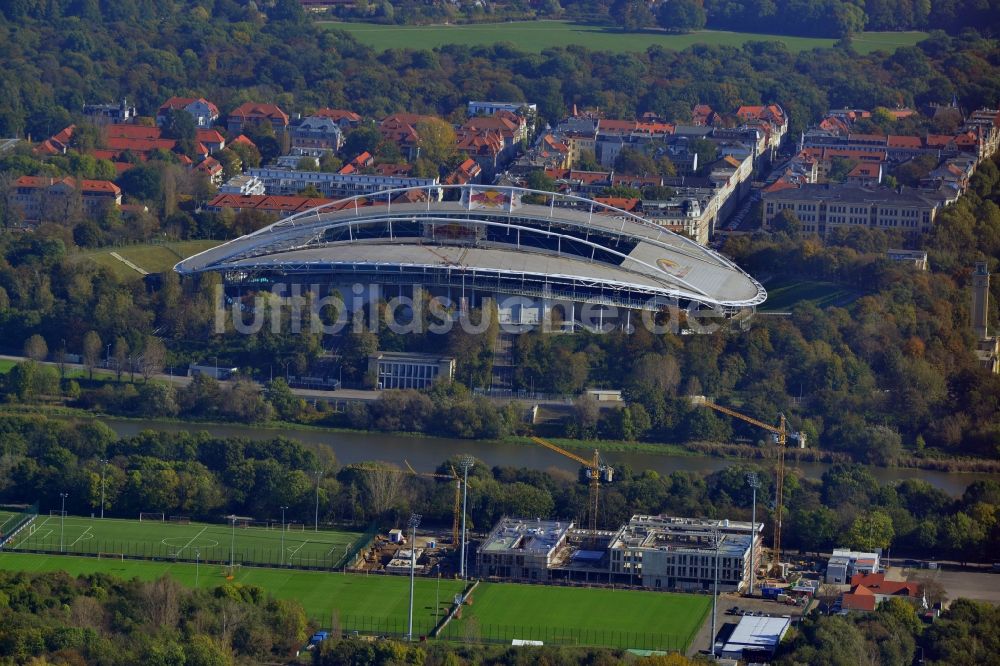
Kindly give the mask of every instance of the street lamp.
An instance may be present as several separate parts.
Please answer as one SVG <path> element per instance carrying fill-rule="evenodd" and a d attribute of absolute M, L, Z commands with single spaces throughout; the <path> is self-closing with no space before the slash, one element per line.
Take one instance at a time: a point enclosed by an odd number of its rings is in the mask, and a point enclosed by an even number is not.
<path fill-rule="evenodd" d="M 318 532 L 318 522 L 319 500 L 319 494 L 320 482 L 323 475 L 323 470 L 316 470 L 316 478 L 315 504 L 314 527 L 314 532 Z"/>
<path fill-rule="evenodd" d="M 197 590 L 199 583 L 200 556 L 200 549 L 196 548 L 195 552 L 196 558 L 196 577 L 195 586 Z"/>
<path fill-rule="evenodd" d="M 467 534 L 466 530 L 467 500 L 467 487 L 468 471 L 474 466 L 474 457 L 465 455 L 460 459 L 459 464 L 463 472 L 463 492 L 461 538 L 460 569 L 460 578 L 465 579 L 466 575 L 465 558 L 466 560 L 466 542 Z"/>
<path fill-rule="evenodd" d="M 106 467 L 109 462 L 107 459 L 101 459 L 100 461 L 102 465 L 101 482 L 101 505 L 100 518 L 103 519 L 104 517 L 105 503 L 105 475 Z"/>
<path fill-rule="evenodd" d="M 415 570 L 415 563 L 416 559 L 415 554 L 416 547 L 415 540 L 415 531 L 420 522 L 421 518 L 421 514 L 412 514 L 409 520 L 408 526 L 410 529 L 410 588 L 407 641 L 412 643 L 413 637 L 413 614 L 414 592 Z"/>
<path fill-rule="evenodd" d="M 65 505 L 65 501 L 68 495 L 67 493 L 59 493 L 62 500 L 60 519 L 60 552 L 64 552 L 64 539 Z"/>
<path fill-rule="evenodd" d="M 288 507 L 286 506 L 281 506 L 282 517 L 281 538 L 281 564 L 284 566 L 285 562 L 285 512 Z"/>
<path fill-rule="evenodd" d="M 750 596 L 754 595 L 756 568 L 756 557 L 755 559 L 756 550 L 755 546 L 756 542 L 756 493 L 761 484 L 755 472 L 751 472 L 746 475 L 746 480 L 748 484 L 752 489 L 752 515 L 751 538 L 751 546 L 750 559 L 751 563 L 750 576 Z"/>

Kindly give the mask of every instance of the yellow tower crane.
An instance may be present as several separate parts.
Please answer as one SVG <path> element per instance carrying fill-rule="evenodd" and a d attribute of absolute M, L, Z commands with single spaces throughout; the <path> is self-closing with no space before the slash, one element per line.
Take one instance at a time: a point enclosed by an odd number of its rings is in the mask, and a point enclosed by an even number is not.
<path fill-rule="evenodd" d="M 779 426 L 774 426 L 717 404 L 709 400 L 704 396 L 690 396 L 691 403 L 695 405 L 701 405 L 744 421 L 772 433 L 776 436 L 779 451 L 776 474 L 775 515 L 773 537 L 773 547 L 778 563 L 781 559 L 781 539 L 783 504 L 784 459 L 787 440 L 789 436 L 804 442 L 805 434 L 796 432 L 788 432 L 786 428 L 786 420 L 784 414 L 780 414 Z"/>
<path fill-rule="evenodd" d="M 455 481 L 455 491 L 453 513 L 452 543 L 457 547 L 459 535 L 459 529 L 461 510 L 461 489 L 462 479 L 457 473 L 453 465 L 450 465 L 451 475 L 423 472 L 418 472 L 412 467 L 408 461 L 403 460 L 410 473 L 414 475 L 440 479 L 446 479 Z"/>
<path fill-rule="evenodd" d="M 461 487 L 462 479 L 457 473 L 454 466 L 450 466 L 451 470 L 451 475 L 447 475 L 427 472 L 418 472 L 411 466 L 409 462 L 404 460 L 407 469 L 405 470 L 394 467 L 386 466 L 382 466 L 378 467 L 379 470 L 401 475 L 420 476 L 441 479 L 453 480 L 456 482 L 453 512 L 452 544 L 457 548 L 459 532 L 459 526 L 461 511 Z M 363 463 L 353 466 L 363 471 L 366 470 L 374 470 L 373 465 Z"/>
<path fill-rule="evenodd" d="M 589 495 L 589 527 L 592 535 L 596 537 L 599 489 L 602 475 L 608 483 L 612 480 L 613 471 L 611 467 L 602 462 L 598 450 L 594 450 L 592 459 L 588 460 L 539 437 L 531 437 L 534 442 L 579 463 L 587 469 L 590 490 Z"/>

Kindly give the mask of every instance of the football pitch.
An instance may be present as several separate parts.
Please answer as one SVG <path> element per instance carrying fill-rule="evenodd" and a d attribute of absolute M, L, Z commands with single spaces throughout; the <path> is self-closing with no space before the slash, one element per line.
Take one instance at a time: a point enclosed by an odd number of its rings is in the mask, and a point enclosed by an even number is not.
<path fill-rule="evenodd" d="M 541 640 L 550 644 L 685 651 L 707 616 L 711 603 L 710 596 L 608 589 L 489 583 L 477 585 L 469 605 L 463 607 L 461 619 L 451 622 L 440 636 L 442 640 L 509 643 L 513 639 Z M 228 582 L 259 586 L 277 598 L 297 599 L 321 628 L 329 628 L 335 610 L 342 630 L 396 636 L 406 633 L 409 579 L 404 576 L 376 576 L 283 569 L 237 568 L 231 581 L 227 580 L 228 567 L 219 565 L 103 559 L 54 555 L 0 553 L 0 570 L 35 572 L 64 571 L 74 576 L 102 573 L 125 579 L 155 580 L 166 575 L 186 586 L 210 590 Z M 420 577 L 415 580 L 414 632 L 426 636 L 450 608 L 453 597 L 465 587 L 461 581 Z"/>
<path fill-rule="evenodd" d="M 185 586 L 209 590 L 229 582 L 261 587 L 276 598 L 298 600 L 308 616 L 324 628 L 330 628 L 332 612 L 337 611 L 342 630 L 378 634 L 402 634 L 406 631 L 409 603 L 409 578 L 404 576 L 368 576 L 342 573 L 259 568 L 239 568 L 231 581 L 227 579 L 228 566 L 131 560 L 101 560 L 91 557 L 5 553 L 0 553 L 0 570 L 34 572 L 64 571 L 73 576 L 101 573 L 125 579 L 156 580 L 167 575 Z M 447 612 L 455 595 L 463 589 L 463 582 L 447 579 L 417 578 L 415 582 L 414 617 L 414 632 L 426 636 Z M 441 603 L 436 613 L 435 603 Z"/>
<path fill-rule="evenodd" d="M 209 562 L 245 564 L 332 569 L 342 567 L 346 556 L 362 535 L 356 532 L 304 529 L 301 524 L 282 530 L 280 523 L 269 527 L 244 527 L 240 525 L 164 521 L 159 519 L 143 520 L 100 519 L 74 516 L 39 515 L 27 529 L 23 529 L 5 548 L 10 551 L 25 551 L 93 555 L 112 559 L 135 558 Z"/>
<path fill-rule="evenodd" d="M 460 640 L 478 636 L 486 640 L 509 642 L 514 639 L 539 640 L 547 644 L 592 645 L 611 647 L 685 651 L 706 618 L 711 605 L 710 596 L 645 591 L 510 584 L 482 583 L 475 589 L 472 606 L 463 610 L 463 619 L 450 623 L 442 637 Z"/>

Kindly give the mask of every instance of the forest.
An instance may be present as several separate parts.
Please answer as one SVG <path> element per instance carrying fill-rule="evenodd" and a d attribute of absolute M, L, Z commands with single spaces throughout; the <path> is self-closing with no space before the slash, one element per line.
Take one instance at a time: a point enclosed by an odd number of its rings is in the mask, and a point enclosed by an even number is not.
<path fill-rule="evenodd" d="M 384 527 L 400 526 L 413 511 L 421 513 L 427 525 L 451 526 L 454 485 L 448 481 L 370 472 L 372 465 L 338 465 L 334 449 L 305 446 L 284 436 L 261 441 L 186 433 L 146 432 L 122 439 L 101 422 L 0 415 L 0 503 L 38 503 L 43 512 L 58 505 L 63 492 L 69 514 L 86 515 L 100 509 L 103 471 L 106 515 L 133 519 L 141 512 L 159 512 L 221 523 L 229 513 L 273 521 L 285 505 L 288 520 L 307 523 L 313 519 L 317 471 L 322 472 L 319 488 L 320 522 L 365 527 L 373 521 Z M 988 562 L 1000 546 L 1000 483 L 985 480 L 970 485 L 960 498 L 953 498 L 924 481 L 913 479 L 882 485 L 861 465 L 837 464 L 815 481 L 790 472 L 785 481 L 785 547 L 811 552 L 827 552 L 834 546 L 892 549 L 893 554 Z M 770 463 L 735 462 L 726 469 L 706 475 L 678 471 L 667 475 L 623 465 L 615 469 L 615 482 L 602 489 L 599 524 L 611 527 L 627 521 L 632 514 L 661 514 L 750 520 L 752 495 L 744 475 L 756 471 L 762 481 L 759 499 L 774 495 Z M 487 531 L 503 515 L 538 516 L 580 520 L 585 514 L 589 491 L 583 474 L 477 464 L 470 473 L 468 493 L 470 530 Z M 758 519 L 771 520 L 766 501 L 758 501 Z M 443 460 L 437 471 L 447 476 L 455 460 Z"/>

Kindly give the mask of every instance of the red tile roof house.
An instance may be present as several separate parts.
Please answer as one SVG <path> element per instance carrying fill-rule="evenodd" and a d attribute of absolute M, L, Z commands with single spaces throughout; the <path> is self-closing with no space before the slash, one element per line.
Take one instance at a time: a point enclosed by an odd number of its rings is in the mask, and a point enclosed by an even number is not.
<path fill-rule="evenodd" d="M 209 179 L 211 183 L 217 187 L 222 184 L 223 174 L 223 167 L 220 162 L 213 157 L 208 157 L 203 160 L 195 167 L 195 171 L 205 174 Z"/>
<path fill-rule="evenodd" d="M 396 113 L 387 117 L 380 122 L 378 128 L 383 138 L 396 144 L 408 161 L 413 161 L 419 157 L 419 136 L 414 127 L 422 121 L 433 117 L 410 113 Z"/>
<path fill-rule="evenodd" d="M 898 596 L 916 600 L 922 598 L 923 591 L 921 585 L 915 582 L 886 580 L 884 573 L 858 574 L 851 577 L 851 591 L 843 594 L 841 598 L 841 606 L 843 610 L 873 611 L 877 604 L 893 596 Z"/>
<path fill-rule="evenodd" d="M 472 158 L 468 158 L 463 162 L 450 174 L 445 179 L 444 184 L 449 185 L 461 185 L 479 182 L 478 180 L 482 172 L 482 170 L 476 162 Z"/>
<path fill-rule="evenodd" d="M 289 124 L 289 116 L 276 105 L 247 102 L 232 110 L 227 116 L 227 128 L 230 133 L 242 132 L 247 125 L 270 123 L 275 132 L 283 132 Z"/>
<path fill-rule="evenodd" d="M 358 114 L 349 110 L 341 109 L 321 108 L 311 115 L 314 116 L 328 118 L 337 123 L 341 128 L 345 132 L 359 125 L 363 118 Z"/>
<path fill-rule="evenodd" d="M 43 177 L 22 176 L 13 183 L 13 193 L 12 202 L 21 212 L 25 221 L 34 222 L 46 219 L 61 220 L 72 216 L 75 204 L 73 194 L 79 191 L 80 197 L 81 211 L 85 216 L 94 217 L 103 214 L 108 207 L 121 205 L 122 193 L 120 188 L 110 181 L 98 180 L 76 180 L 70 177 L 58 179 Z"/>
<path fill-rule="evenodd" d="M 194 119 L 196 125 L 200 128 L 210 127 L 219 117 L 219 109 L 215 104 L 202 98 L 171 97 L 159 108 L 156 118 L 157 125 L 166 125 L 170 110 L 182 110 L 188 112 Z"/>

